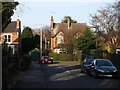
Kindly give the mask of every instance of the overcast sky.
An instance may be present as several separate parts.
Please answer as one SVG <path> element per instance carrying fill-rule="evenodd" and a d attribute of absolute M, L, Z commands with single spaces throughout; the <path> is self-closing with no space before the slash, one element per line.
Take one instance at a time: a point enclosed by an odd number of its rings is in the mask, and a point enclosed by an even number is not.
<path fill-rule="evenodd" d="M 56 23 L 60 23 L 64 16 L 71 16 L 73 20 L 74 19 L 77 20 L 78 23 L 86 23 L 90 24 L 90 18 L 89 14 L 95 14 L 97 10 L 108 5 L 108 4 L 112 4 L 112 3 L 117 0 L 16 0 L 21 3 L 17 6 L 17 10 L 16 10 L 14 15 L 12 16 L 12 20 L 20 19 L 22 24 L 22 28 L 23 30 L 23 26 L 28 26 L 32 28 L 40 28 L 41 26 L 45 26 L 50 24 L 50 17 L 53 16 L 54 18 L 54 22 Z"/>

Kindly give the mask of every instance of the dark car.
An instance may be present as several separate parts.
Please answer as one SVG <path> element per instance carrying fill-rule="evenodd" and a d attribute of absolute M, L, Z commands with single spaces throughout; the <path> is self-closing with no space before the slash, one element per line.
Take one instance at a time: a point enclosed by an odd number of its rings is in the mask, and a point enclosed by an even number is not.
<path fill-rule="evenodd" d="M 113 65 L 111 61 L 107 59 L 95 59 L 92 63 L 90 67 L 90 74 L 94 76 L 95 77 L 99 76 L 106 77 L 117 77 L 117 68 Z"/>
<path fill-rule="evenodd" d="M 53 58 L 48 56 L 42 56 L 39 60 L 40 63 L 53 63 Z"/>
<path fill-rule="evenodd" d="M 84 72 L 89 74 L 90 67 L 92 62 L 94 59 L 85 59 L 83 62 L 83 64 L 81 68 L 81 72 Z"/>

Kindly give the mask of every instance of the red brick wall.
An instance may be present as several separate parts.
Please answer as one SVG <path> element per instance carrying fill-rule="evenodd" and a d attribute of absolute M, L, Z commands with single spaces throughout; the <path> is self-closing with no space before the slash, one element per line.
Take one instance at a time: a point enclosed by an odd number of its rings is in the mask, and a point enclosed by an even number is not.
<path fill-rule="evenodd" d="M 4 41 L 4 34 L 11 34 L 12 36 L 11 42 L 13 43 L 7 43 L 8 45 L 15 45 L 15 51 L 18 52 L 19 50 L 19 39 L 18 41 L 19 35 L 19 33 L 17 32 L 3 32 L 5 33 L 0 33 L 1 39 L 0 38 L 0 43 L 3 43 Z M 14 44 L 16 42 L 18 42 L 18 43 Z"/>
<path fill-rule="evenodd" d="M 51 38 L 51 51 L 54 52 L 54 49 L 57 45 L 57 36 L 61 35 L 65 35 L 64 34 L 63 32 L 59 32 L 54 38 Z"/>

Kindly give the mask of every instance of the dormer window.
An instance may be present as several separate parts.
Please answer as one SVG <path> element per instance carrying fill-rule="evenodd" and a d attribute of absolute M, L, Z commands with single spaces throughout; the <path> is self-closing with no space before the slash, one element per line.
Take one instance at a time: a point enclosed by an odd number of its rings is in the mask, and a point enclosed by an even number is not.
<path fill-rule="evenodd" d="M 63 44 L 64 42 L 64 36 L 63 35 L 59 35 L 58 37 L 57 35 L 57 44 Z"/>

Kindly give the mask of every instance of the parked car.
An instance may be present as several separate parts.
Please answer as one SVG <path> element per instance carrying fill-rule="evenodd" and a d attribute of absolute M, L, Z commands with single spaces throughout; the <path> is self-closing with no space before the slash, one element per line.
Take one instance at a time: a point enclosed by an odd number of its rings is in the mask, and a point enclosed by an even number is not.
<path fill-rule="evenodd" d="M 90 74 L 94 76 L 95 77 L 99 76 L 106 77 L 117 77 L 117 68 L 113 65 L 111 61 L 107 59 L 95 59 L 92 63 L 90 67 Z"/>
<path fill-rule="evenodd" d="M 48 56 L 43 56 L 39 59 L 39 63 L 53 63 L 53 58 Z"/>
<path fill-rule="evenodd" d="M 89 74 L 90 67 L 92 62 L 94 59 L 85 59 L 83 62 L 83 64 L 81 68 L 81 72 L 84 72 Z"/>

